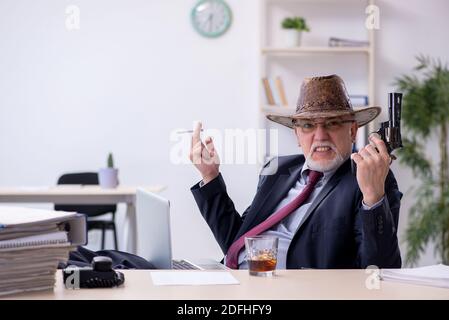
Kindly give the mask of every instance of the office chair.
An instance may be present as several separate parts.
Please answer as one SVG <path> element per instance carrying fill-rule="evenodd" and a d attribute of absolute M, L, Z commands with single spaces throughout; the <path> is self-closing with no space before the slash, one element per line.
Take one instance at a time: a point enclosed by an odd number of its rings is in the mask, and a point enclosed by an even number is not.
<path fill-rule="evenodd" d="M 88 218 L 87 223 L 87 230 L 99 229 L 102 230 L 101 249 L 103 250 L 105 246 L 105 230 L 112 230 L 114 238 L 114 246 L 116 250 L 118 249 L 117 234 L 115 222 L 115 214 L 117 207 L 116 205 L 101 204 L 89 205 L 61 205 L 55 204 L 54 209 L 56 210 L 77 212 L 86 214 Z M 99 185 L 98 174 L 95 172 L 83 172 L 81 173 L 70 173 L 61 175 L 56 183 L 59 185 L 70 184 L 93 185 Z M 102 215 L 108 213 L 112 214 L 112 220 L 90 220 L 89 218 Z"/>

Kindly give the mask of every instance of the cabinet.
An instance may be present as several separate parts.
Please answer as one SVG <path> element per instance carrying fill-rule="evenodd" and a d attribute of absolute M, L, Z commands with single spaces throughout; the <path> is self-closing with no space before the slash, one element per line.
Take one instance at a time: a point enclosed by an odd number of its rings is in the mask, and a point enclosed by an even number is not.
<path fill-rule="evenodd" d="M 263 85 L 260 85 L 259 103 L 260 127 L 268 130 L 264 154 L 265 158 L 276 154 L 291 154 L 298 153 L 297 141 L 291 131 L 269 121 L 264 116 L 269 113 L 291 114 L 295 112 L 296 101 L 298 97 L 302 80 L 306 77 L 337 74 L 344 79 L 349 95 L 364 95 L 368 97 L 369 106 L 376 105 L 374 99 L 374 79 L 375 61 L 374 57 L 375 39 L 374 35 L 375 29 L 368 29 L 365 24 L 368 17 L 367 11 L 368 6 L 374 5 L 374 0 L 261 0 L 259 13 L 260 17 L 261 31 L 259 57 L 260 61 L 260 78 L 266 78 L 273 79 L 279 76 L 282 80 L 287 100 L 288 106 L 268 105 Z M 311 30 L 302 34 L 302 44 L 297 47 L 286 47 L 281 24 L 284 17 L 303 16 Z M 359 47 L 328 47 L 330 37 L 367 41 L 367 45 Z M 372 122 L 366 126 L 359 129 L 357 141 L 358 147 L 366 144 L 367 132 L 373 132 L 376 125 Z M 278 128 L 278 150 L 270 150 L 269 146 L 277 145 L 270 142 L 269 129 Z M 354 104 L 354 108 L 359 106 Z"/>

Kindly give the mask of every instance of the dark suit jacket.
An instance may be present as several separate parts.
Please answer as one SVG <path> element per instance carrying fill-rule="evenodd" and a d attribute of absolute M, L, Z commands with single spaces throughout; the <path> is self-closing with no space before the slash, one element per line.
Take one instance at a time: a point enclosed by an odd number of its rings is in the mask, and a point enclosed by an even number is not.
<path fill-rule="evenodd" d="M 397 232 L 401 194 L 398 188 L 397 183 L 392 172 L 388 173 L 385 185 L 386 196 L 381 205 L 371 210 L 363 210 L 362 205 L 362 195 L 355 176 L 351 172 L 351 163 L 348 159 L 333 175 L 313 202 L 296 232 L 289 247 L 287 255 L 287 268 L 365 268 L 370 265 L 375 265 L 381 268 L 401 268 L 401 259 L 398 245 Z M 210 227 L 224 254 L 236 239 L 271 215 L 278 204 L 287 194 L 299 178 L 300 172 L 305 160 L 303 155 L 295 155 L 275 158 L 278 162 L 278 169 L 275 174 L 267 175 L 267 170 L 270 166 L 265 166 L 260 175 L 256 194 L 250 207 L 240 217 L 227 193 L 225 184 L 221 174 L 217 178 L 200 188 L 198 184 L 190 188 L 203 216 Z"/>

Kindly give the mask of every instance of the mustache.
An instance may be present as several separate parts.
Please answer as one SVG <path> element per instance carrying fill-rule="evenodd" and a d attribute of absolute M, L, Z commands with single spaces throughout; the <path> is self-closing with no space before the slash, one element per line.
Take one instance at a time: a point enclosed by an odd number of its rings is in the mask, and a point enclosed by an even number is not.
<path fill-rule="evenodd" d="M 336 147 L 333 143 L 329 142 L 316 142 L 312 144 L 311 149 L 312 153 L 316 151 L 317 148 L 322 147 L 327 147 L 331 148 L 334 152 L 337 152 L 337 148 Z"/>

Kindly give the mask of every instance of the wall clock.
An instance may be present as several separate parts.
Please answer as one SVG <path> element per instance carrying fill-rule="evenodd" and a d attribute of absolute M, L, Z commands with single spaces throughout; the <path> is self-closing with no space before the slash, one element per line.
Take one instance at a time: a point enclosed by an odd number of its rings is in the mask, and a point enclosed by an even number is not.
<path fill-rule="evenodd" d="M 230 27 L 232 20 L 232 13 L 230 7 L 222 0 L 201 0 L 192 8 L 191 17 L 192 23 L 196 31 L 203 36 L 213 38 L 223 35 Z"/>

